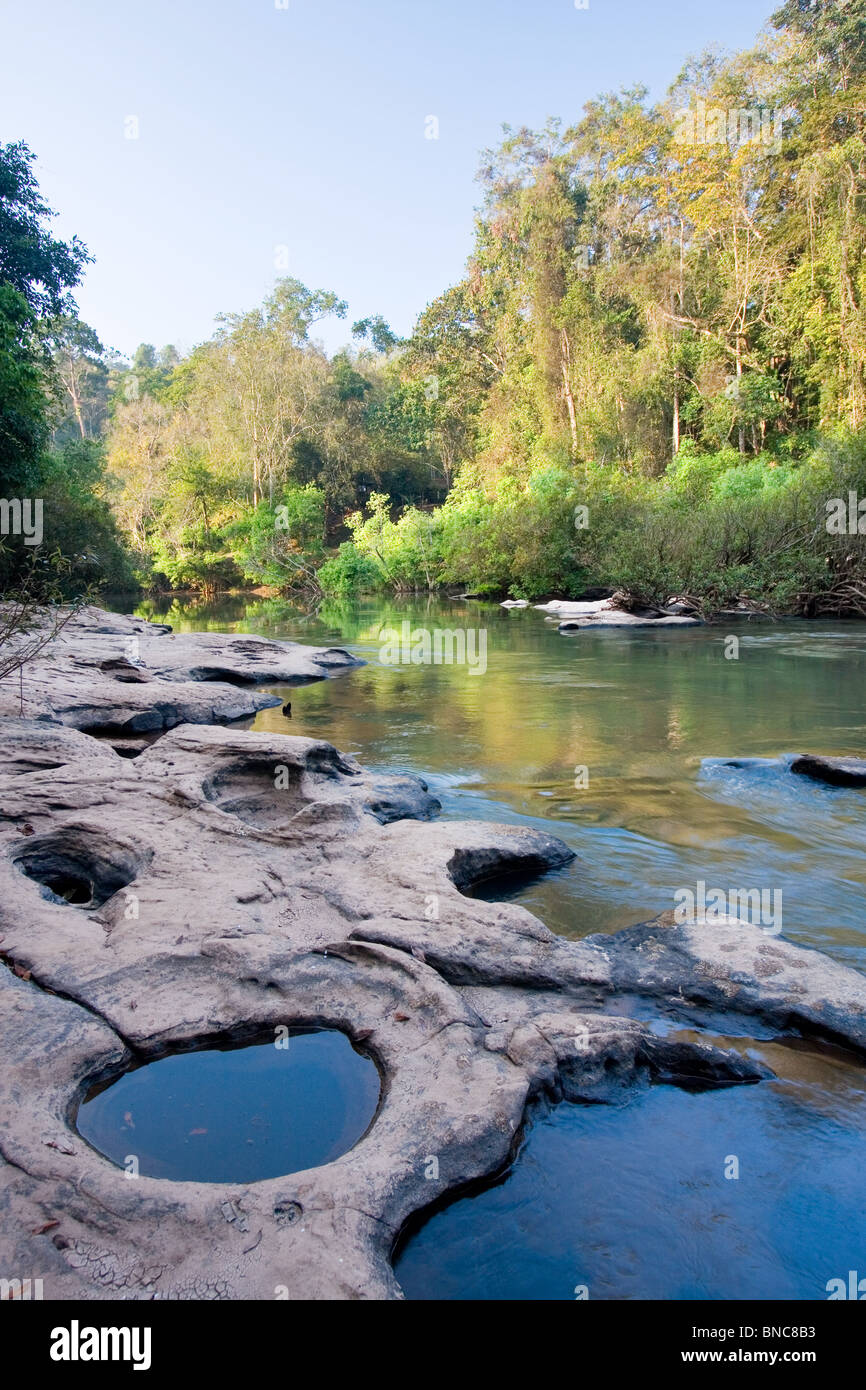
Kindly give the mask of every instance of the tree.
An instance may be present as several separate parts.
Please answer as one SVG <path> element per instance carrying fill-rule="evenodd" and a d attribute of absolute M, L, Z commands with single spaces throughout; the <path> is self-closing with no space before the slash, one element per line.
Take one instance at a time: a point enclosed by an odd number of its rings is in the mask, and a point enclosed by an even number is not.
<path fill-rule="evenodd" d="M 248 465 L 254 507 L 289 479 L 294 448 L 302 437 L 319 432 L 318 407 L 327 370 L 326 358 L 309 343 L 309 328 L 331 314 L 344 318 L 348 308 L 332 291 L 311 291 L 294 279 L 280 280 L 261 308 L 241 315 L 220 315 L 218 339 L 202 352 L 199 380 L 209 394 L 209 407 L 218 420 L 218 429 L 234 442 L 235 451 Z"/>
<path fill-rule="evenodd" d="M 40 320 L 53 319 L 76 311 L 69 289 L 79 283 L 85 265 L 93 259 L 76 236 L 68 244 L 52 237 L 45 224 L 55 215 L 42 199 L 32 167 L 36 157 L 23 142 L 0 146 L 0 282 L 15 290 L 26 302 L 31 328 Z"/>
<path fill-rule="evenodd" d="M 384 354 L 390 352 L 400 341 L 380 314 L 363 320 L 356 321 L 352 327 L 353 337 L 357 339 L 369 339 L 375 351 Z"/>
<path fill-rule="evenodd" d="M 7 496 L 29 492 L 37 475 L 39 455 L 47 440 L 49 399 L 45 387 L 41 356 L 30 329 L 30 313 L 25 298 L 10 285 L 0 284 L 0 493 Z"/>
<path fill-rule="evenodd" d="M 94 439 L 100 436 L 108 414 L 109 400 L 109 370 L 104 360 L 104 351 L 95 332 L 76 317 L 65 317 L 52 325 L 51 334 L 54 345 L 53 361 L 57 377 L 62 386 L 66 405 L 64 416 L 55 427 L 54 436 L 57 443 L 75 435 L 82 439 Z"/>
<path fill-rule="evenodd" d="M 39 455 L 47 440 L 51 384 L 47 376 L 47 324 L 59 315 L 75 312 L 69 289 L 79 281 L 84 266 L 90 258 L 77 237 L 67 244 L 52 237 L 45 224 L 54 215 L 42 200 L 32 167 L 35 157 L 24 143 L 0 145 L 0 492 L 7 494 L 28 489 L 37 475 Z"/>

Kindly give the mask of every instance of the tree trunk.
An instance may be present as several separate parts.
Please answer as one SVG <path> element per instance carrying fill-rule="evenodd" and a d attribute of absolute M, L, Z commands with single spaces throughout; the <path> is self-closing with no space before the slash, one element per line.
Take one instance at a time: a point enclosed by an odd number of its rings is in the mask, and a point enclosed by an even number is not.
<path fill-rule="evenodd" d="M 742 345 L 739 333 L 736 340 L 736 372 L 738 384 L 740 382 L 743 373 L 742 360 Z M 745 426 L 741 419 L 738 432 L 739 436 L 739 451 L 742 456 L 746 453 L 745 443 Z"/>
<path fill-rule="evenodd" d="M 576 460 L 578 453 L 578 441 L 576 421 L 576 414 L 574 398 L 570 383 L 570 343 L 566 332 L 563 328 L 561 335 L 561 360 L 563 383 L 563 395 L 567 405 L 571 435 L 572 457 Z"/>

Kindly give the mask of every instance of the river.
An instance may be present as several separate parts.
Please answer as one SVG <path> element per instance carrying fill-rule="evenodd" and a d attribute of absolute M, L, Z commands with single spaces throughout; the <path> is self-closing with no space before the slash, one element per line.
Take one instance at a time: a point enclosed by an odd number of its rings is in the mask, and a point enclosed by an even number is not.
<path fill-rule="evenodd" d="M 293 703 L 290 724 L 278 708 L 260 713 L 254 727 L 326 739 L 372 768 L 421 774 L 442 803 L 442 816 L 527 824 L 559 835 L 577 855 L 570 867 L 537 881 L 495 885 L 490 895 L 519 901 L 558 933 L 573 937 L 617 930 L 674 907 L 683 890 L 762 890 L 776 893 L 783 937 L 866 971 L 864 792 L 823 788 L 789 772 L 785 757 L 798 752 L 862 756 L 865 742 L 866 623 L 745 622 L 707 628 L 602 630 L 562 636 L 542 613 L 478 602 L 391 598 L 326 603 L 311 613 L 281 601 L 231 598 L 213 604 L 143 603 L 138 612 L 188 631 L 245 631 L 312 644 L 346 646 L 369 664 L 335 680 L 273 691 Z M 516 1161 L 502 1178 L 443 1207 L 402 1242 L 396 1269 L 408 1298 L 827 1298 L 826 1283 L 856 1268 L 866 1278 L 866 1193 L 861 1158 L 866 1130 L 866 1073 L 846 1054 L 777 1042 L 754 1026 L 733 1044 L 764 1058 L 780 1077 L 774 1083 L 698 1094 L 650 1087 L 621 1106 L 562 1106 L 533 1113 Z M 415 630 L 471 629 L 486 657 L 473 665 L 395 664 L 383 660 L 382 631 L 406 622 Z M 732 769 L 728 758 L 759 760 Z"/>

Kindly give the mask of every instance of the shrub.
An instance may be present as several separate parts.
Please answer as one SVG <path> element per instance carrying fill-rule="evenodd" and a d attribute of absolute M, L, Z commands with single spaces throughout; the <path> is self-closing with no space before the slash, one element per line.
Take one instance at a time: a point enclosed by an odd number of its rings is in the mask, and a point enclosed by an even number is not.
<path fill-rule="evenodd" d="M 344 597 L 357 593 L 373 592 L 384 587 L 380 569 L 366 556 L 360 553 L 353 543 L 347 542 L 340 545 L 338 554 L 322 564 L 317 573 L 317 582 L 323 593 L 338 597 Z"/>

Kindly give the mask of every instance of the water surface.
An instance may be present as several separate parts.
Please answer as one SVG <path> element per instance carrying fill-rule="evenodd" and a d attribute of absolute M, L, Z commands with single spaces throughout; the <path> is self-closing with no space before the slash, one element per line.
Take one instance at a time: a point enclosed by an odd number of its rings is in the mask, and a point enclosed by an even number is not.
<path fill-rule="evenodd" d="M 337 1031 L 321 1030 L 301 1033 L 270 1035 L 267 1041 L 181 1052 L 125 1071 L 118 1079 L 94 1087 L 80 1105 L 75 1126 L 91 1145 L 120 1166 L 129 1168 L 131 1158 L 142 1176 L 215 1183 L 250 1182 L 292 1173 L 331 1161 L 350 1149 L 365 1132 L 376 1112 L 380 1091 L 379 1074 L 373 1061 L 357 1052 L 346 1035 Z"/>
<path fill-rule="evenodd" d="M 866 623 L 740 623 L 738 661 L 725 659 L 727 629 L 604 630 L 564 636 L 536 610 L 502 610 L 497 604 L 407 599 L 324 605 L 309 614 L 279 601 L 228 599 L 217 605 L 141 607 L 183 630 L 250 631 L 311 644 L 344 645 L 370 663 L 343 676 L 301 688 L 266 686 L 293 704 L 291 722 L 277 709 L 262 711 L 253 727 L 326 739 L 374 769 L 418 772 L 427 779 L 447 818 L 479 818 L 538 826 L 563 838 L 578 855 L 575 864 L 532 885 L 517 885 L 518 898 L 557 932 L 572 937 L 622 928 L 675 906 L 675 892 L 704 880 L 710 887 L 782 889 L 784 937 L 819 947 L 845 963 L 866 968 L 866 823 L 862 790 L 825 789 L 778 767 L 733 770 L 719 765 L 726 758 L 776 759 L 798 752 L 862 756 L 866 750 Z M 475 675 L 465 666 L 382 665 L 379 632 L 408 618 L 416 628 L 483 628 L 487 633 L 487 672 Z"/>
<path fill-rule="evenodd" d="M 864 1072 L 842 1056 L 803 1054 L 775 1044 L 748 1048 L 775 1069 L 780 1081 L 695 1093 L 655 1085 L 619 1105 L 562 1105 L 534 1120 L 518 1160 L 502 1183 L 445 1207 L 415 1234 L 396 1263 L 396 1273 L 407 1298 L 569 1300 L 581 1295 L 593 1300 L 827 1299 L 827 1282 L 866 1268 L 866 1219 L 862 1165 L 866 1127 Z"/>
<path fill-rule="evenodd" d="M 675 906 L 677 891 L 691 887 L 782 890 L 782 936 L 866 971 L 864 791 L 825 788 L 789 772 L 791 754 L 865 755 L 866 624 L 785 622 L 691 629 L 595 631 L 564 637 L 536 611 L 505 611 L 487 602 L 389 599 L 323 606 L 308 614 L 281 602 L 229 600 L 216 605 L 172 608 L 166 618 L 180 630 L 250 631 L 313 644 L 346 646 L 370 663 L 351 674 L 304 688 L 270 687 L 294 706 L 290 724 L 277 709 L 261 712 L 254 727 L 326 739 L 374 769 L 419 772 L 443 803 L 443 815 L 531 825 L 562 837 L 578 855 L 572 865 L 543 879 L 486 886 L 484 895 L 520 901 L 556 931 L 570 937 L 617 930 Z M 503 1179 L 436 1212 L 402 1247 L 396 1271 L 409 1298 L 570 1299 L 585 1285 L 591 1298 L 827 1298 L 826 1283 L 856 1267 L 866 1275 L 866 1094 L 859 1060 L 824 1049 L 779 1043 L 757 1025 L 728 1021 L 726 1032 L 752 1035 L 715 1039 L 762 1056 L 779 1075 L 778 1081 L 695 1094 L 659 1086 L 636 1092 L 623 1105 L 562 1106 L 531 1117 L 518 1158 Z M 382 664 L 379 633 L 406 620 L 427 629 L 473 627 L 487 632 L 487 670 L 475 675 L 467 666 Z M 739 659 L 725 659 L 728 636 L 739 636 Z M 725 1160 L 738 1158 L 740 1178 L 725 1178 Z"/>

